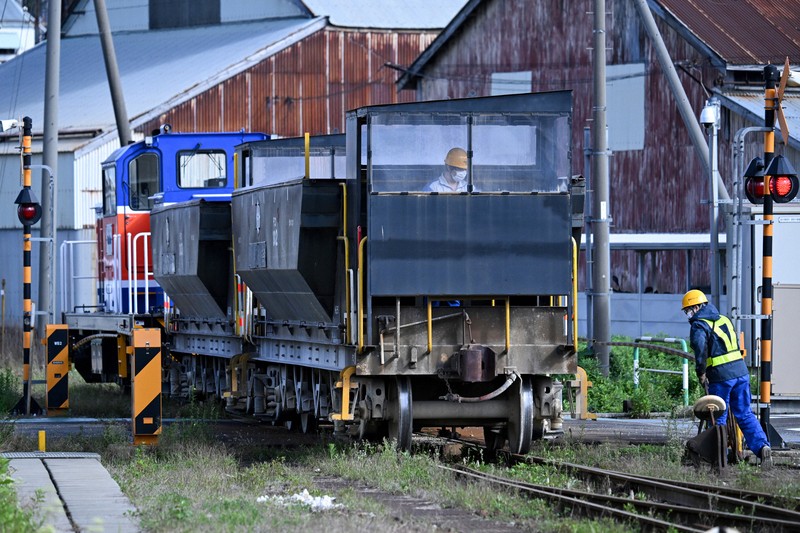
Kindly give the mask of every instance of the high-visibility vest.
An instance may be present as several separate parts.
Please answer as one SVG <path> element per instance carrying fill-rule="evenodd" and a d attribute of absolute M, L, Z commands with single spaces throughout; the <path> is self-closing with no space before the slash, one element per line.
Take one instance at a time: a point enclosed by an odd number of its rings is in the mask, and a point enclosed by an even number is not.
<path fill-rule="evenodd" d="M 708 324 L 714 334 L 722 340 L 725 346 L 726 352 L 725 354 L 709 358 L 706 363 L 707 367 L 717 366 L 743 358 L 740 349 L 734 328 L 730 320 L 725 315 L 720 315 L 719 319 L 715 321 L 708 319 L 699 319 Z"/>

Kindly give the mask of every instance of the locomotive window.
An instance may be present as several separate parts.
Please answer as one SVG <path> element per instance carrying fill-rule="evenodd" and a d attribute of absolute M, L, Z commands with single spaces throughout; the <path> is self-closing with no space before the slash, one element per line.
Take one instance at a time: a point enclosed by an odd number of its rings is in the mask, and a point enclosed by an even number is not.
<path fill-rule="evenodd" d="M 226 153 L 221 150 L 203 150 L 195 149 L 187 151 L 178 151 L 178 170 L 177 185 L 181 188 L 221 188 L 227 186 Z"/>
<path fill-rule="evenodd" d="M 153 204 L 152 196 L 160 192 L 160 183 L 159 160 L 158 155 L 154 153 L 145 153 L 132 160 L 129 164 L 129 205 L 132 209 L 141 210 L 150 210 Z"/>
<path fill-rule="evenodd" d="M 117 212 L 116 191 L 116 177 L 115 166 L 111 165 L 103 169 L 103 216 L 115 216 Z"/>
<path fill-rule="evenodd" d="M 466 192 L 466 181 L 453 183 L 453 189 L 446 189 L 438 184 L 444 177 L 447 166 L 445 162 L 448 153 L 454 148 L 461 148 L 466 153 L 468 138 L 467 118 L 462 115 L 422 115 L 404 115 L 373 116 L 370 126 L 369 142 L 371 191 L 381 193 L 424 192 Z M 458 161 L 451 161 L 459 166 L 467 164 L 465 155 Z M 456 171 L 463 170 L 451 166 Z"/>

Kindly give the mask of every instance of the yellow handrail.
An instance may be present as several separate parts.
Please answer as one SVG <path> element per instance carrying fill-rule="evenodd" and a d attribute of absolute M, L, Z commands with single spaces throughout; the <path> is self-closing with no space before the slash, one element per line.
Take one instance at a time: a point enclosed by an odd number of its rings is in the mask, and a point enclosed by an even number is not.
<path fill-rule="evenodd" d="M 346 343 L 351 343 L 351 322 L 350 315 L 351 311 L 350 304 L 350 288 L 348 272 L 349 272 L 349 241 L 346 235 L 336 237 L 338 240 L 343 241 L 344 245 L 345 266 L 345 270 L 344 274 L 345 278 L 345 295 L 346 303 L 345 301 L 346 313 L 345 319 L 346 331 Z"/>
<path fill-rule="evenodd" d="M 310 136 L 307 131 L 304 135 L 305 162 L 305 177 L 306 179 L 310 178 Z"/>
<path fill-rule="evenodd" d="M 238 152 L 235 152 L 233 156 L 234 170 L 234 180 L 233 187 L 234 191 L 238 187 L 239 177 L 238 156 Z"/>
<path fill-rule="evenodd" d="M 430 297 L 428 297 L 427 306 L 427 354 L 432 354 L 432 301 Z M 398 333 L 399 331 L 399 323 L 398 325 Z"/>
<path fill-rule="evenodd" d="M 510 349 L 510 298 L 511 297 L 507 296 L 505 302 L 505 353 L 508 354 Z"/>
<path fill-rule="evenodd" d="M 364 344 L 364 336 L 363 332 L 364 328 L 363 321 L 363 259 L 363 252 L 364 246 L 367 240 L 367 236 L 364 236 L 359 243 L 358 250 L 358 335 L 359 335 L 357 351 L 359 354 L 363 352 Z"/>
<path fill-rule="evenodd" d="M 578 250 L 575 238 L 571 238 L 573 247 L 573 267 L 572 271 L 573 279 L 573 336 L 574 348 L 577 353 L 578 350 L 578 300 L 577 296 L 578 290 L 577 269 L 578 263 Z"/>

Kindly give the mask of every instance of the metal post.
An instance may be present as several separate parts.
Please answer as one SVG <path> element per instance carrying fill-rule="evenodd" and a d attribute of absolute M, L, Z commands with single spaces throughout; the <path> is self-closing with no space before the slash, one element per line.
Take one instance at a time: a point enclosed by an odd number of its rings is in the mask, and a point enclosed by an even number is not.
<path fill-rule="evenodd" d="M 0 339 L 0 354 L 5 354 L 5 289 L 6 281 L 4 277 L 1 283 L 0 296 L 1 304 L 0 302 L 1 311 L 0 318 L 1 322 Z"/>
<path fill-rule="evenodd" d="M 773 238 L 773 200 L 769 192 L 769 175 L 764 177 L 763 234 L 762 288 L 761 313 L 766 318 L 762 318 L 761 333 L 760 422 L 772 447 L 783 446 L 783 440 L 770 423 L 772 348 L 772 310 L 773 293 L 772 272 Z M 768 65 L 764 68 L 765 86 L 765 126 L 768 130 L 764 137 L 764 168 L 767 169 L 774 156 L 774 142 L 775 108 L 777 104 L 776 83 L 779 79 L 778 68 L 773 65 Z"/>
<path fill-rule="evenodd" d="M 720 305 L 720 272 L 719 249 L 718 220 L 718 189 L 718 139 L 720 108 L 720 103 L 718 97 L 712 97 L 707 102 L 700 116 L 700 122 L 708 129 L 709 139 L 709 153 L 710 163 L 709 174 L 710 222 L 711 270 L 710 274 L 712 303 L 719 309 Z"/>
<path fill-rule="evenodd" d="M 587 306 L 586 313 L 586 339 L 594 339 L 593 322 L 593 288 L 592 284 L 593 268 L 593 256 L 592 251 L 593 247 L 592 228 L 592 200 L 591 157 L 592 152 L 591 143 L 591 131 L 589 127 L 584 127 L 584 172 L 586 181 L 585 198 L 585 222 L 584 226 L 585 230 L 585 258 L 586 270 L 585 274 L 586 298 Z"/>
<path fill-rule="evenodd" d="M 45 89 L 42 162 L 57 175 L 58 169 L 58 133 L 60 57 L 61 33 L 61 2 L 51 0 L 48 7 L 48 25 L 46 51 Z M 51 187 L 50 176 L 47 172 L 41 172 L 42 218 L 40 236 L 45 239 L 50 238 L 56 244 L 57 231 L 55 187 Z M 44 259 L 50 256 L 48 243 L 43 241 L 40 245 L 39 286 L 39 308 L 43 311 L 55 314 L 53 307 L 55 303 L 51 301 L 51 291 L 43 290 L 55 277 L 55 272 L 51 271 L 52 263 Z M 37 330 L 40 337 L 44 337 L 47 320 L 39 321 Z"/>
<path fill-rule="evenodd" d="M 94 0 L 96 15 L 108 80 L 116 121 L 120 146 L 125 146 L 131 143 L 131 136 L 127 113 L 119 76 L 119 72 L 106 8 L 105 0 Z"/>
<path fill-rule="evenodd" d="M 593 210 L 593 230 L 596 246 L 594 251 L 593 290 L 594 339 L 596 341 L 594 348 L 602 375 L 607 377 L 609 372 L 610 312 L 610 266 L 609 225 L 610 221 L 606 105 L 606 69 L 605 0 L 594 0 L 594 28 L 593 61 L 594 65 L 593 86 L 594 101 L 593 114 L 593 131 L 592 176 L 594 183 Z"/>

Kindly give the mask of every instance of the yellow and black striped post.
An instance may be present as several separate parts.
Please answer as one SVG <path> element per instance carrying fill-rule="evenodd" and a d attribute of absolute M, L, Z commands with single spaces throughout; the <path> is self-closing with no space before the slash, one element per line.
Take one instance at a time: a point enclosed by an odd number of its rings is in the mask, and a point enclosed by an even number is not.
<path fill-rule="evenodd" d="M 773 283 L 772 274 L 774 206 L 769 186 L 770 176 L 764 175 L 763 232 L 763 245 L 761 313 L 764 317 L 761 322 L 760 410 L 760 422 L 772 447 L 783 446 L 783 440 L 770 423 L 772 355 L 772 343 Z M 774 156 L 774 131 L 777 100 L 776 84 L 780 78 L 776 65 L 767 65 L 764 70 L 765 80 L 765 122 L 764 159 L 764 169 L 768 168 Z"/>
<path fill-rule="evenodd" d="M 30 414 L 41 414 L 42 410 L 36 401 L 31 398 L 31 385 L 30 358 L 32 319 L 31 286 L 31 226 L 37 222 L 41 216 L 41 208 L 31 189 L 31 153 L 32 121 L 31 117 L 24 117 L 21 152 L 23 175 L 23 188 L 15 202 L 18 206 L 18 217 L 23 226 L 23 372 L 23 396 L 11 412 Z"/>
<path fill-rule="evenodd" d="M 156 444 L 161 433 L 162 407 L 161 397 L 162 385 L 162 363 L 160 330 L 156 328 L 141 328 L 133 330 L 132 393 L 132 412 L 133 445 Z"/>
<path fill-rule="evenodd" d="M 64 415 L 69 407 L 68 382 L 68 374 L 70 368 L 68 334 L 68 326 L 64 324 L 47 324 L 46 329 L 46 352 L 47 360 L 46 383 L 47 391 L 45 404 L 48 416 Z"/>

